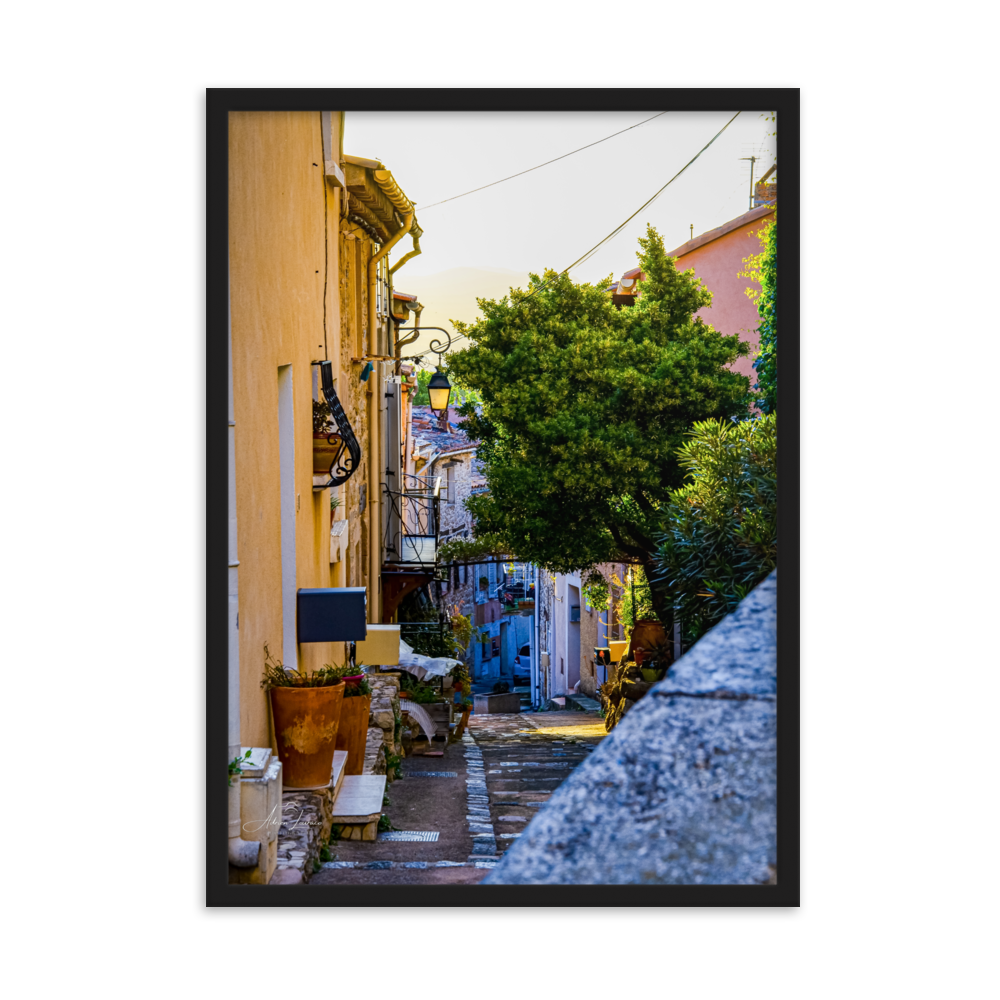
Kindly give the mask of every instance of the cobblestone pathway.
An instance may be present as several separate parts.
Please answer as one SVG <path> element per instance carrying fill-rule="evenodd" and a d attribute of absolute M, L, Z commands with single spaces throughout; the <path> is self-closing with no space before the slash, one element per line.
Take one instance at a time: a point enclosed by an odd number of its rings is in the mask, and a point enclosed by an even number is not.
<path fill-rule="evenodd" d="M 517 839 L 540 807 L 569 775 L 592 751 L 606 734 L 602 720 L 590 712 L 554 712 L 533 714 L 473 716 L 467 737 L 481 756 L 487 801 L 478 810 L 480 821 L 478 839 L 474 841 L 474 851 L 501 856 Z"/>
<path fill-rule="evenodd" d="M 390 805 L 385 809 L 395 829 L 403 831 L 431 831 L 439 835 L 432 841 L 339 842 L 333 845 L 338 860 L 324 863 L 309 884 L 432 884 L 479 883 L 515 841 L 540 806 L 605 736 L 603 721 L 591 712 L 555 712 L 474 716 L 463 738 L 449 745 L 442 758 L 408 757 L 403 762 L 404 779 L 389 786 Z"/>

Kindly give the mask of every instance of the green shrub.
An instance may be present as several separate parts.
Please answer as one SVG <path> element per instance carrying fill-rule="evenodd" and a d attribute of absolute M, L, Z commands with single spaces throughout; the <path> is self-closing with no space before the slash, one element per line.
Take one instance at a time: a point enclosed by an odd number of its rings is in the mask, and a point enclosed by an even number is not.
<path fill-rule="evenodd" d="M 737 606 L 739 602 L 777 566 L 777 414 L 768 415 L 735 423 L 714 419 L 696 423 L 678 454 L 690 482 L 672 492 L 665 510 L 664 530 L 659 536 L 657 579 L 671 592 L 686 642 L 692 643 Z"/>

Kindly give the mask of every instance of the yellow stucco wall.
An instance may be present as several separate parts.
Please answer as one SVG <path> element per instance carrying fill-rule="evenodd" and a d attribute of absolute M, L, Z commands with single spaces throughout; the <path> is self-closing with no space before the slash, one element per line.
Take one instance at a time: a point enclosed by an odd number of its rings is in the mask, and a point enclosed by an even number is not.
<path fill-rule="evenodd" d="M 320 112 L 251 112 L 230 114 L 230 262 L 237 487 L 242 741 L 246 746 L 272 744 L 266 696 L 260 689 L 265 642 L 278 659 L 282 653 L 281 542 L 278 416 L 278 367 L 292 364 L 295 449 L 297 587 L 331 586 L 329 555 L 330 491 L 312 491 L 312 360 L 328 357 L 341 363 L 336 385 L 364 453 L 367 448 L 364 412 L 367 387 L 356 382 L 360 366 L 351 366 L 345 313 L 361 312 L 342 286 L 339 194 L 324 179 Z M 340 492 L 344 505 L 336 515 L 352 518 L 348 585 L 367 584 L 367 518 L 357 515 L 359 489 L 367 479 L 364 465 Z M 344 659 L 343 643 L 299 645 L 299 666 L 309 670 Z"/>

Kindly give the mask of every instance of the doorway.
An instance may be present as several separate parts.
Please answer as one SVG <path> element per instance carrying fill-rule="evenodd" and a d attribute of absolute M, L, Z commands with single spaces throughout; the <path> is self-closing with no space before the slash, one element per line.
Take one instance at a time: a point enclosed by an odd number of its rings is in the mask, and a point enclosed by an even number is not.
<path fill-rule="evenodd" d="M 500 658 L 500 676 L 505 679 L 513 677 L 512 660 L 508 646 L 508 636 L 509 622 L 502 622 L 500 626 L 499 644 Z"/>
<path fill-rule="evenodd" d="M 567 691 L 572 690 L 579 684 L 580 676 L 581 640 L 580 627 L 580 588 L 568 584 L 566 601 L 568 614 L 567 633 Z"/>

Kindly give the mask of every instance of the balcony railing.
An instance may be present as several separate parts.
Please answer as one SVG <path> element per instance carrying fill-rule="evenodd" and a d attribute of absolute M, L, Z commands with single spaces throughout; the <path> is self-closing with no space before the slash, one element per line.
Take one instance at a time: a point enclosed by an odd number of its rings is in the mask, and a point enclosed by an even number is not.
<path fill-rule="evenodd" d="M 383 563 L 387 566 L 400 569 L 418 569 L 431 572 L 436 564 L 440 524 L 439 510 L 441 477 L 425 477 L 402 474 L 401 490 L 383 486 L 385 513 L 383 544 Z"/>

